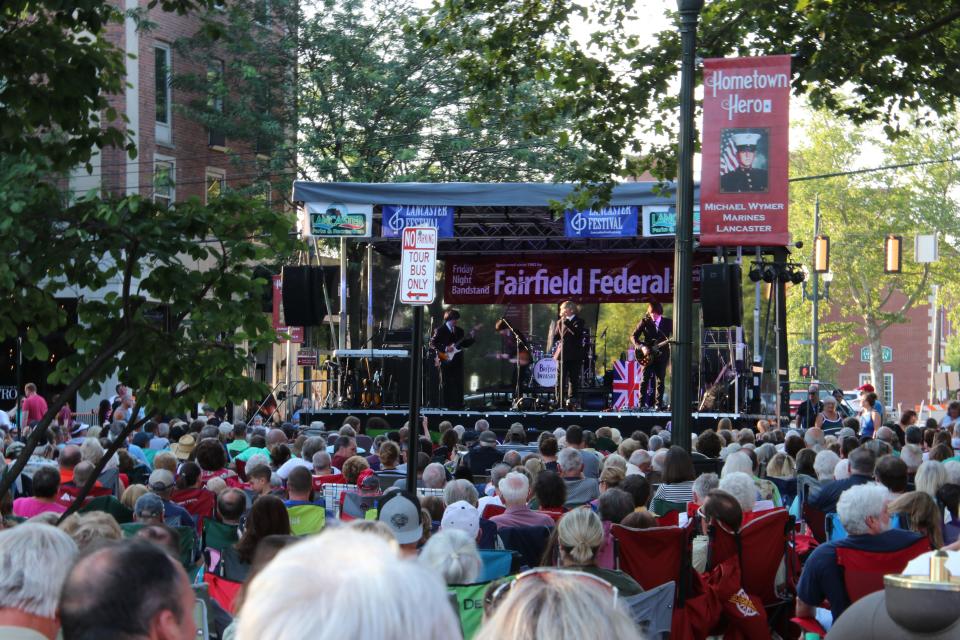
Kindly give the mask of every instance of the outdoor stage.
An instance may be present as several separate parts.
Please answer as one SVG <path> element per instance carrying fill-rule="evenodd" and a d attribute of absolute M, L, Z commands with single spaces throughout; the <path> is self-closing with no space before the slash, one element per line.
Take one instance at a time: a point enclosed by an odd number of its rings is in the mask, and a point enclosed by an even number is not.
<path fill-rule="evenodd" d="M 446 420 L 470 429 L 477 419 L 486 419 L 497 433 L 505 432 L 513 422 L 519 422 L 526 428 L 534 428 L 538 430 L 550 430 L 575 424 L 587 429 L 594 430 L 602 426 L 617 428 L 623 437 L 628 437 L 633 431 L 640 430 L 649 433 L 654 426 L 667 426 L 671 413 L 666 412 L 534 411 L 476 411 L 472 410 L 454 411 L 444 409 L 424 408 L 420 413 L 428 418 L 430 430 L 437 430 L 441 421 Z M 394 428 L 401 428 L 408 419 L 408 411 L 404 409 L 359 409 L 323 409 L 301 417 L 301 422 L 305 427 L 312 421 L 322 421 L 328 430 L 338 429 L 348 415 L 356 416 L 365 424 L 370 417 L 376 416 L 384 419 Z M 694 433 L 716 427 L 717 422 L 723 417 L 730 418 L 736 428 L 755 426 L 759 419 L 775 420 L 775 416 L 722 413 L 694 413 L 691 427 Z"/>

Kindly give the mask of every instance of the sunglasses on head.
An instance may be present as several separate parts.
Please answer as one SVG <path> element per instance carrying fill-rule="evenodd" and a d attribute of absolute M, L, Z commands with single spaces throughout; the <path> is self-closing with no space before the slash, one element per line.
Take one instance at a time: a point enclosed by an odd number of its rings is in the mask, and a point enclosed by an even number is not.
<path fill-rule="evenodd" d="M 517 575 L 512 580 L 508 578 L 505 582 L 489 589 L 484 599 L 484 607 L 486 615 L 490 615 L 514 587 L 524 581 L 538 580 L 549 582 L 560 575 L 572 577 L 585 584 L 600 588 L 612 596 L 614 605 L 618 602 L 618 589 L 608 581 L 589 573 L 548 567 L 541 567 L 528 570 Z"/>

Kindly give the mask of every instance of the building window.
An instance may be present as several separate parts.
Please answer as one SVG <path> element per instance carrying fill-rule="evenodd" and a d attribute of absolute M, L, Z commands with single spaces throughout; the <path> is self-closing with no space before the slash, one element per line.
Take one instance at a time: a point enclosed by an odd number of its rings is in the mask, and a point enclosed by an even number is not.
<path fill-rule="evenodd" d="M 882 399 L 885 409 L 890 410 L 894 407 L 894 377 L 892 373 L 883 373 L 884 381 L 882 392 L 882 396 L 878 388 L 878 396 Z M 859 376 L 859 387 L 867 383 L 871 383 L 871 377 L 869 373 L 861 373 Z"/>
<path fill-rule="evenodd" d="M 166 45 L 158 44 L 154 46 L 155 68 L 155 104 L 156 108 L 155 121 L 155 134 L 157 142 L 171 143 L 172 107 L 171 64 L 171 49 Z"/>
<path fill-rule="evenodd" d="M 175 164 L 173 159 L 159 158 L 155 158 L 153 179 L 154 191 L 154 201 L 168 207 L 175 202 Z"/>
<path fill-rule="evenodd" d="M 219 198 L 222 194 L 226 186 L 225 179 L 225 173 L 222 169 L 210 168 L 206 168 L 205 193 L 205 201 L 208 203 Z"/>
<path fill-rule="evenodd" d="M 208 94 L 209 95 L 207 103 L 208 107 L 217 112 L 223 113 L 223 90 L 224 64 L 223 60 L 215 59 L 208 63 L 207 70 Z"/>

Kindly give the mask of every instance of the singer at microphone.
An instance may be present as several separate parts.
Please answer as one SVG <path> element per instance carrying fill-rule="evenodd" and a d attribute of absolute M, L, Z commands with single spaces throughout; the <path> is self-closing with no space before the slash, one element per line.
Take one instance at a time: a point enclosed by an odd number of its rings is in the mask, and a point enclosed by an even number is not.
<path fill-rule="evenodd" d="M 553 341 L 559 345 L 554 357 L 562 362 L 559 370 L 563 373 L 558 379 L 558 396 L 562 390 L 562 398 L 576 399 L 579 391 L 583 373 L 583 362 L 585 354 L 586 330 L 583 320 L 576 315 L 578 310 L 576 305 L 571 301 L 565 301 L 560 308 L 560 319 L 557 324 L 554 332 Z"/>

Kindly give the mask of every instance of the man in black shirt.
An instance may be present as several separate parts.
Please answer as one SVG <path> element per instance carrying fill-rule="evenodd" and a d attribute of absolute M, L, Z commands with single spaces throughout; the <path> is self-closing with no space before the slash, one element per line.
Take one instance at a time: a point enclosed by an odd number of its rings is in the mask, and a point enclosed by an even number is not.
<path fill-rule="evenodd" d="M 645 355 L 650 361 L 644 366 L 641 381 L 641 403 L 646 406 L 654 406 L 658 410 L 665 410 L 663 399 L 665 388 L 665 378 L 667 366 L 670 360 L 669 340 L 672 334 L 672 320 L 663 316 L 663 308 L 660 302 L 649 302 L 647 313 L 638 324 L 632 336 L 633 345 L 638 349 L 637 358 L 641 361 Z M 655 391 L 650 393 L 651 380 L 655 385 Z"/>
<path fill-rule="evenodd" d="M 553 357 L 560 363 L 558 372 L 557 385 L 558 402 L 565 404 L 571 401 L 576 401 L 583 373 L 583 362 L 586 349 L 587 331 L 583 320 L 576 315 L 578 310 L 576 304 L 571 301 L 565 301 L 560 308 L 560 317 L 556 325 L 553 336 L 553 342 L 559 345 Z"/>
<path fill-rule="evenodd" d="M 815 426 L 817 417 L 823 410 L 823 404 L 819 398 L 819 389 L 817 385 L 809 385 L 807 399 L 798 407 L 796 419 L 797 428 L 803 430 Z"/>

